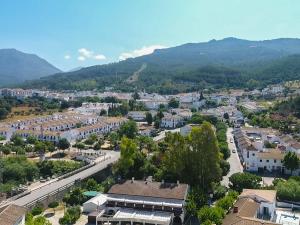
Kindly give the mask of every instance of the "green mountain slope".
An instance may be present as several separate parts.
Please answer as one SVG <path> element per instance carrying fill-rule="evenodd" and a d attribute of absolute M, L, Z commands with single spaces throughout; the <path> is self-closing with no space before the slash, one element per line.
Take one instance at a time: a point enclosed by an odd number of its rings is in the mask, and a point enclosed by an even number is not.
<path fill-rule="evenodd" d="M 225 87 L 246 87 L 255 84 L 261 86 L 271 83 L 287 80 L 299 79 L 298 71 L 299 56 L 294 54 L 300 54 L 300 39 L 278 39 L 266 41 L 250 41 L 232 38 L 228 38 L 218 41 L 213 40 L 209 42 L 201 43 L 187 44 L 171 48 L 156 50 L 152 54 L 115 63 L 105 65 L 89 67 L 73 72 L 57 74 L 29 82 L 25 83 L 23 87 L 28 87 L 58 89 L 70 89 L 83 90 L 96 88 L 101 90 L 106 86 L 112 86 L 120 90 L 132 90 L 136 88 L 167 93 L 196 90 L 206 87 L 220 88 Z M 145 68 L 141 71 L 139 71 L 143 64 Z M 132 76 L 138 72 L 139 76 Z"/>

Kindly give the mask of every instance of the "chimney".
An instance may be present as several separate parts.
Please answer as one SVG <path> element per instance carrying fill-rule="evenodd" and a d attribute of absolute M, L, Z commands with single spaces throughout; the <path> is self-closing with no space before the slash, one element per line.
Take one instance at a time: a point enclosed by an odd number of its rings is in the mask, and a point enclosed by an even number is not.
<path fill-rule="evenodd" d="M 131 182 L 132 183 L 133 183 L 135 178 L 133 176 Z"/>
<path fill-rule="evenodd" d="M 233 211 L 233 213 L 238 213 L 238 207 L 236 206 L 234 206 Z"/>

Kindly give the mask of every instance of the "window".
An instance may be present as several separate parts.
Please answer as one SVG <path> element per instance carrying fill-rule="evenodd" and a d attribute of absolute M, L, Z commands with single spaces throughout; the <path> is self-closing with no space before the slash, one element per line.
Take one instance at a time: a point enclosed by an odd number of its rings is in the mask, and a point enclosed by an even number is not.
<path fill-rule="evenodd" d="M 269 162 L 269 160 L 266 160 L 266 162 Z"/>
<path fill-rule="evenodd" d="M 252 153 L 252 156 L 255 156 L 255 153 Z"/>
<path fill-rule="evenodd" d="M 278 161 L 274 159 L 274 163 L 276 163 Z"/>
<path fill-rule="evenodd" d="M 261 162 L 262 162 L 261 158 L 260 161 Z"/>

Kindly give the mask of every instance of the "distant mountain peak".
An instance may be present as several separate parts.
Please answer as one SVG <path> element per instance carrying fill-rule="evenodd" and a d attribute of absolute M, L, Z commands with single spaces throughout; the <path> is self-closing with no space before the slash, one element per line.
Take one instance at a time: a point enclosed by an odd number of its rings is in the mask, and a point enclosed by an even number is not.
<path fill-rule="evenodd" d="M 0 82 L 1 86 L 11 84 L 15 84 L 19 82 L 22 82 L 26 80 L 37 79 L 41 77 L 61 72 L 62 71 L 52 65 L 44 59 L 34 54 L 25 53 L 18 50 L 14 48 L 6 48 L 4 49 L 0 49 Z"/>

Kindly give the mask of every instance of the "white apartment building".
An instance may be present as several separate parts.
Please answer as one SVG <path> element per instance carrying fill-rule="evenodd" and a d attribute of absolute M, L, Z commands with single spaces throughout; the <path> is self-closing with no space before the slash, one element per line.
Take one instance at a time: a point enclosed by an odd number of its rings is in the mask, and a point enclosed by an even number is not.
<path fill-rule="evenodd" d="M 161 119 L 161 123 L 160 126 L 164 128 L 167 128 L 172 129 L 180 126 L 183 125 L 184 121 L 184 120 L 181 116 L 175 115 L 166 115 Z"/>

